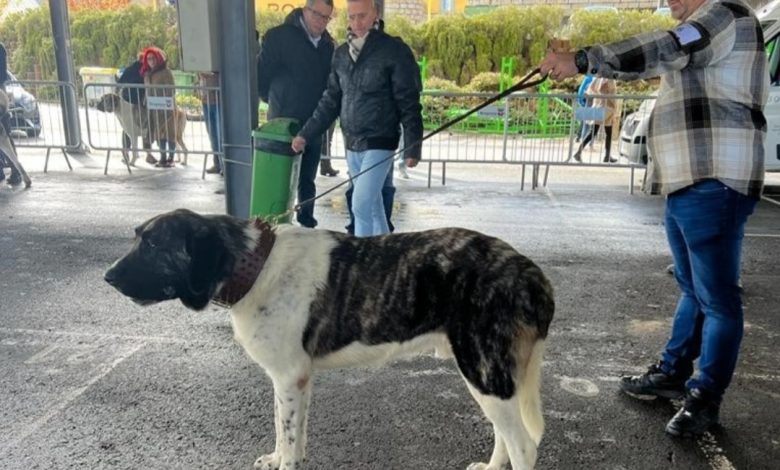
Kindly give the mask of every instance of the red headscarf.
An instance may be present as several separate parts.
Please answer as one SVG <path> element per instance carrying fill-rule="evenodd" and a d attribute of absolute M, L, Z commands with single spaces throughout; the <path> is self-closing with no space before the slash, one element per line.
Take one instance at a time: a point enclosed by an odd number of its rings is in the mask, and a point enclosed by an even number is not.
<path fill-rule="evenodd" d="M 152 46 L 144 49 L 141 53 L 141 67 L 140 72 L 142 76 L 147 74 L 151 69 L 148 62 L 148 58 L 151 54 L 156 58 L 157 64 L 155 68 L 156 69 L 162 68 L 166 66 L 166 58 L 165 54 L 161 49 Z"/>

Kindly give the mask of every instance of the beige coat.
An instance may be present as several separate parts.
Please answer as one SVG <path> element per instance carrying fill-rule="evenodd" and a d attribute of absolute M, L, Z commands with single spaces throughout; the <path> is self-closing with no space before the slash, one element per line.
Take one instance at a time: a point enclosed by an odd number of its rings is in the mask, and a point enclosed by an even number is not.
<path fill-rule="evenodd" d="M 176 141 L 176 127 L 175 110 L 149 110 L 149 126 L 152 140 L 157 141 L 164 139 L 171 141 Z M 147 73 L 144 77 L 144 85 L 173 85 L 175 84 L 172 72 L 166 66 Z M 146 97 L 158 97 L 162 96 L 175 97 L 175 90 L 171 88 L 162 89 L 158 88 L 151 88 L 146 91 Z"/>
<path fill-rule="evenodd" d="M 603 121 L 591 121 L 590 124 L 596 124 L 606 126 L 610 126 L 616 129 L 620 126 L 620 121 L 622 105 L 622 100 L 616 99 L 598 98 L 594 98 L 592 104 L 594 108 L 605 108 L 605 117 Z M 613 95 L 617 93 L 617 89 L 615 80 L 598 77 L 590 85 L 586 93 L 588 95 Z"/>

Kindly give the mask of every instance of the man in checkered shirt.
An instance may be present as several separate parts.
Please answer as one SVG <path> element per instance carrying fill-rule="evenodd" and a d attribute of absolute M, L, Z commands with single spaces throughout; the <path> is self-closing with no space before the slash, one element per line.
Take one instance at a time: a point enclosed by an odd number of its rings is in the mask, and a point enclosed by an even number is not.
<path fill-rule="evenodd" d="M 621 378 L 620 389 L 634 396 L 674 398 L 685 396 L 685 403 L 666 426 L 666 432 L 677 437 L 702 434 L 718 422 L 720 402 L 734 372 L 743 332 L 742 302 L 738 282 L 744 227 L 760 196 L 763 184 L 766 123 L 763 111 L 768 95 L 769 75 L 761 28 L 751 9 L 742 0 L 667 0 L 673 17 L 681 22 L 672 30 L 643 34 L 618 42 L 586 48 L 574 53 L 549 53 L 541 65 L 541 71 L 558 80 L 585 73 L 624 80 L 661 76 L 661 85 L 650 123 L 648 145 L 652 158 L 652 191 L 666 195 L 665 227 L 675 266 L 675 276 L 681 292 L 670 337 L 660 360 L 643 375 Z M 693 362 L 699 358 L 699 373 L 693 376 Z"/>

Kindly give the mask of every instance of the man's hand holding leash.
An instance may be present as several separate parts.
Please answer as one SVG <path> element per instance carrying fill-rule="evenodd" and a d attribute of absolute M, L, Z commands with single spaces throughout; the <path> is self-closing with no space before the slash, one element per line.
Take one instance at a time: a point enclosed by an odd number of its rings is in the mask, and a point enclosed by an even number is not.
<path fill-rule="evenodd" d="M 548 75 L 551 78 L 557 81 L 576 76 L 578 71 L 575 61 L 575 54 L 568 52 L 549 52 L 540 65 L 540 72 L 542 76 Z"/>

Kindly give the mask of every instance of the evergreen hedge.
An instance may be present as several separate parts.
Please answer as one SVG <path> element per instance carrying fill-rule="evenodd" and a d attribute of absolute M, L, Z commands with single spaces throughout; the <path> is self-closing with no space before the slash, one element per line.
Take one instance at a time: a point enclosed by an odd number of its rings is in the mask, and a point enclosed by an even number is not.
<path fill-rule="evenodd" d="M 501 59 L 508 56 L 515 57 L 517 65 L 514 75 L 523 75 L 543 58 L 550 38 L 568 36 L 575 47 L 618 40 L 638 33 L 673 26 L 674 19 L 638 11 L 624 11 L 620 13 L 578 11 L 565 26 L 562 8 L 547 6 L 517 7 L 511 6 L 496 9 L 486 14 L 475 16 L 451 15 L 437 17 L 429 22 L 416 25 L 401 17 L 390 17 L 385 28 L 391 34 L 402 37 L 412 48 L 418 57 L 426 56 L 429 64 L 428 76 L 450 80 L 463 87 L 483 72 L 500 72 Z M 178 45 L 175 10 L 168 8 L 154 10 L 137 6 L 117 11 L 88 10 L 71 13 L 71 46 L 76 67 L 91 66 L 122 67 L 131 61 L 142 48 L 154 44 L 167 52 L 171 69 L 178 66 Z M 55 79 L 56 75 L 49 11 L 46 7 L 9 16 L 0 26 L 0 39 L 8 48 L 11 68 L 21 78 Z M 281 23 L 286 15 L 279 12 L 264 12 L 258 15 L 256 24 L 261 35 L 271 27 Z M 346 13 L 342 10 L 330 27 L 334 38 L 342 43 L 346 34 Z M 487 84 L 481 83 L 474 88 L 485 89 Z M 479 80 L 483 82 L 486 76 L 481 74 Z"/>

